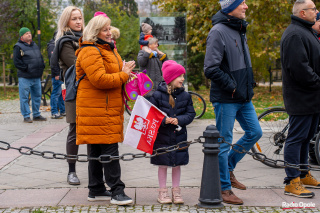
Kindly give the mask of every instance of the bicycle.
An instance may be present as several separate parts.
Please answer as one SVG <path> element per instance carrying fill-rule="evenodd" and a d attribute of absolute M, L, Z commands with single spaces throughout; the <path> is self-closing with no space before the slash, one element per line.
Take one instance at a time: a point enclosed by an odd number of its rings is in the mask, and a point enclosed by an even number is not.
<path fill-rule="evenodd" d="M 199 94 L 194 92 L 188 91 L 188 92 L 191 96 L 193 103 L 194 108 L 196 112 L 196 114 L 195 118 L 198 119 L 200 118 L 205 114 L 206 110 L 206 103 L 202 96 Z M 130 110 L 126 105 L 125 108 L 126 112 L 130 115 L 131 115 L 131 111 L 133 108 L 134 104 L 133 100 L 132 102 L 126 100 L 127 105 L 132 109 Z"/>
<path fill-rule="evenodd" d="M 263 153 L 269 158 L 276 160 L 284 160 L 284 147 L 288 132 L 289 126 L 289 116 L 286 111 L 284 107 L 273 107 L 268 109 L 257 117 L 263 131 L 263 135 L 261 139 L 252 147 L 251 151 L 254 153 Z M 320 128 L 318 128 L 317 132 L 310 142 L 309 153 L 310 158 L 316 160 L 320 165 L 320 147 L 319 143 L 320 139 Z M 274 168 L 280 168 L 272 163 L 265 161 L 261 163 Z"/>

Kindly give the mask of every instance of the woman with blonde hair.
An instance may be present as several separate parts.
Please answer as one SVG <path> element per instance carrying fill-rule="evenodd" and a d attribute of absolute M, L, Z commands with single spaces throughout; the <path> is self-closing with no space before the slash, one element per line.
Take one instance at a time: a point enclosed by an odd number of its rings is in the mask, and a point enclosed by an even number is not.
<path fill-rule="evenodd" d="M 58 22 L 58 28 L 56 36 L 55 48 L 52 55 L 50 62 L 52 70 L 58 69 L 59 74 L 55 78 L 55 80 L 59 81 L 60 72 L 60 67 L 62 70 L 62 75 L 63 77 L 67 69 L 75 63 L 76 59 L 75 52 L 79 47 L 79 40 L 82 35 L 83 30 L 85 26 L 84 21 L 83 15 L 80 9 L 74 6 L 69 6 L 64 9 L 61 15 Z M 69 102 L 65 102 L 66 114 L 66 122 L 69 123 L 69 129 L 66 144 L 66 151 L 68 155 L 77 155 L 79 147 L 76 144 L 76 100 Z M 67 178 L 67 182 L 71 185 L 79 185 L 80 181 L 76 173 L 76 161 L 68 159 L 69 170 Z M 64 79 L 60 79 L 62 81 Z"/>
<path fill-rule="evenodd" d="M 95 158 L 102 155 L 119 156 L 118 143 L 123 141 L 124 102 L 122 96 L 123 92 L 122 87 L 128 80 L 135 65 L 135 61 L 130 61 L 124 64 L 119 54 L 114 48 L 111 35 L 111 20 L 103 16 L 96 16 L 90 20 L 84 31 L 83 36 L 80 40 L 80 48 L 76 52 L 77 59 L 76 66 L 77 81 L 85 74 L 86 74 L 79 84 L 76 97 L 77 109 L 77 144 L 90 144 L 90 156 Z M 102 163 L 96 160 L 90 160 L 88 168 L 89 178 L 89 182 L 88 186 L 89 190 L 88 201 L 109 200 L 111 196 L 111 204 L 122 205 L 130 204 L 134 201 L 124 193 L 125 184 L 121 180 L 121 170 L 119 160 L 113 160 L 109 163 Z M 110 187 L 110 191 L 106 190 L 103 179 L 104 174 L 106 184 Z"/>

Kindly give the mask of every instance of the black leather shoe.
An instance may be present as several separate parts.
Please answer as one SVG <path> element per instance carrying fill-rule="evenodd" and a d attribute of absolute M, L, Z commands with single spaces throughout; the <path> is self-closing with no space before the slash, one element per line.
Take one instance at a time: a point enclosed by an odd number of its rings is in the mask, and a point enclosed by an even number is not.
<path fill-rule="evenodd" d="M 75 172 L 72 172 L 68 174 L 67 178 L 67 182 L 71 185 L 80 185 L 80 181 Z"/>
<path fill-rule="evenodd" d="M 110 202 L 111 204 L 120 205 L 128 205 L 133 203 L 133 200 L 125 194 L 124 193 L 122 194 L 112 196 L 112 198 Z"/>
<path fill-rule="evenodd" d="M 47 121 L 47 118 L 44 117 L 40 115 L 41 116 L 35 117 L 34 116 L 33 121 Z"/>
<path fill-rule="evenodd" d="M 111 191 L 110 193 L 107 189 L 105 192 L 101 193 L 95 193 L 89 192 L 88 199 L 87 197 L 88 201 L 107 201 L 111 199 Z"/>
<path fill-rule="evenodd" d="M 31 117 L 27 117 L 25 118 L 24 119 L 24 123 L 32 123 L 33 121 L 29 118 Z"/>

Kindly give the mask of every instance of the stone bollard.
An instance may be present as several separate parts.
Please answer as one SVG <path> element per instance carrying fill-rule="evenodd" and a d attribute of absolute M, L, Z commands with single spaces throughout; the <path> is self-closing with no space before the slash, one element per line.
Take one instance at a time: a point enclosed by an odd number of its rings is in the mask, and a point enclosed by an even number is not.
<path fill-rule="evenodd" d="M 218 138 L 220 137 L 219 132 L 215 125 L 209 125 L 203 133 L 205 139 L 205 143 L 203 144 L 204 150 L 203 148 L 204 157 L 202 177 L 199 202 L 198 206 L 202 208 L 222 208 L 225 206 L 222 204 L 221 189 L 220 177 L 219 168 L 219 158 L 218 160 L 219 147 Z"/>

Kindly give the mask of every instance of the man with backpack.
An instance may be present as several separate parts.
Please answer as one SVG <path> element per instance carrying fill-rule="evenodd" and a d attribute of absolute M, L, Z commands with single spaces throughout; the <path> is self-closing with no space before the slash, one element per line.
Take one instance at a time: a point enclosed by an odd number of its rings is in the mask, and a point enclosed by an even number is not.
<path fill-rule="evenodd" d="M 30 30 L 26 27 L 22 27 L 19 32 L 20 37 L 17 43 L 15 44 L 13 54 L 14 65 L 18 70 L 19 87 L 20 107 L 21 112 L 24 118 L 24 123 L 31 123 L 34 121 L 46 121 L 47 119 L 40 114 L 40 107 L 42 91 L 41 90 L 41 79 L 45 66 L 44 61 L 39 48 L 32 39 L 32 35 Z M 29 95 L 31 95 L 32 106 L 33 120 L 30 118 Z"/>
<path fill-rule="evenodd" d="M 58 66 L 51 66 L 51 70 L 52 84 L 53 88 L 52 89 L 50 102 L 51 108 L 52 119 L 61 119 L 66 115 L 65 110 L 65 105 L 64 101 L 62 97 L 62 91 L 61 86 L 63 83 L 60 79 L 60 67 Z M 47 45 L 47 49 L 49 61 L 50 61 L 55 45 L 55 37 L 56 33 L 55 32 L 53 38 L 49 41 Z M 60 110 L 60 115 L 59 113 Z"/>

